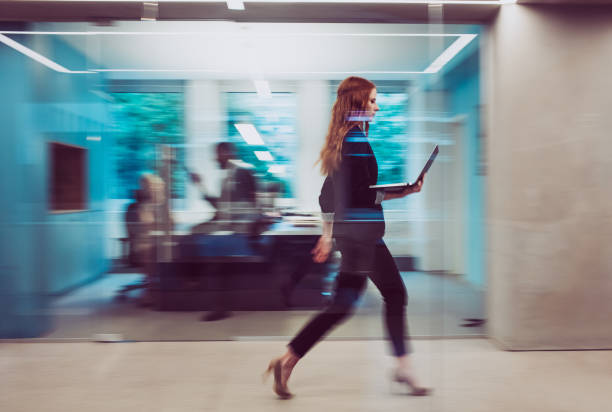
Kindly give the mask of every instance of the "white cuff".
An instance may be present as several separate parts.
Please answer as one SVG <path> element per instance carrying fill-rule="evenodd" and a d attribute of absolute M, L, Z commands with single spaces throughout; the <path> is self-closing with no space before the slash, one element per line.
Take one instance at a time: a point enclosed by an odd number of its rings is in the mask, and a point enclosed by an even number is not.
<path fill-rule="evenodd" d="M 321 213 L 321 217 L 324 222 L 333 222 L 335 213 L 331 212 L 333 213 Z"/>
<path fill-rule="evenodd" d="M 375 204 L 379 205 L 383 201 L 384 197 L 385 194 L 383 190 L 378 190 L 376 193 L 376 197 Z"/>

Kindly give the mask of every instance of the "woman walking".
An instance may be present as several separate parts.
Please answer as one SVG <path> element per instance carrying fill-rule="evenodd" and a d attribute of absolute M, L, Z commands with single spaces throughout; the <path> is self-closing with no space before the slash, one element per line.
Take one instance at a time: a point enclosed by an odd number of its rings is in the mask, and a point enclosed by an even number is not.
<path fill-rule="evenodd" d="M 385 323 L 397 364 L 393 377 L 395 381 L 407 384 L 417 396 L 427 395 L 430 391 L 417 384 L 410 362 L 410 348 L 405 345 L 405 308 L 407 301 L 407 294 L 399 272 L 391 255 L 383 241 L 385 226 L 381 202 L 419 192 L 423 183 L 422 179 L 398 193 L 388 193 L 368 187 L 377 183 L 378 167 L 375 157 L 367 138 L 370 122 L 379 108 L 376 102 L 376 88 L 373 82 L 359 77 L 349 77 L 339 85 L 325 144 L 320 155 L 321 170 L 326 177 L 319 200 L 323 214 L 323 233 L 312 252 L 315 262 L 324 262 L 331 252 L 333 237 L 342 257 L 333 300 L 329 307 L 312 318 L 290 343 L 284 355 L 270 362 L 267 373 L 274 372 L 274 390 L 280 398 L 292 397 L 287 385 L 290 375 L 297 362 L 325 335 L 336 325 L 347 318 L 365 288 L 369 277 L 382 294 L 385 305 Z"/>

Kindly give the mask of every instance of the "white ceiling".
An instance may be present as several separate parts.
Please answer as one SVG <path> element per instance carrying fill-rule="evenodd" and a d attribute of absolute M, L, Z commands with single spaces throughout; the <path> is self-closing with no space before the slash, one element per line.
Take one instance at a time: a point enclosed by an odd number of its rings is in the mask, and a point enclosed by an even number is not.
<path fill-rule="evenodd" d="M 111 78 L 201 78 L 233 79 L 244 78 L 274 78 L 291 79 L 312 78 L 339 79 L 351 74 L 362 74 L 372 78 L 397 79 L 411 79 L 424 76 L 420 73 L 425 70 L 463 34 L 478 34 L 478 26 L 458 25 L 433 26 L 429 25 L 386 24 L 248 23 L 222 22 L 178 22 L 157 21 L 153 22 L 122 22 L 109 27 L 102 27 L 84 23 L 38 23 L 33 31 L 76 33 L 72 34 L 57 34 L 88 57 L 87 67 L 66 67 L 71 70 L 114 70 L 107 73 Z M 466 49 L 477 47 L 476 40 L 472 42 L 452 59 L 449 65 L 453 65 L 467 54 Z"/>

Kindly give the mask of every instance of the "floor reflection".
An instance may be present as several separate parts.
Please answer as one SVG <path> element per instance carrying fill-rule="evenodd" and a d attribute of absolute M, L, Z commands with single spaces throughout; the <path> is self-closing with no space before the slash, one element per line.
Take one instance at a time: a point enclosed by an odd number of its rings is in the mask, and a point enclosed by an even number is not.
<path fill-rule="evenodd" d="M 92 283 L 56 299 L 51 307 L 54 328 L 43 339 L 91 339 L 98 334 L 115 334 L 125 340 L 148 341 L 219 340 L 264 339 L 291 337 L 315 311 L 311 310 L 259 311 L 234 311 L 230 318 L 214 322 L 200 322 L 201 312 L 157 311 L 140 305 L 138 300 L 139 290 L 128 292 L 126 299 L 117 299 L 119 292 L 124 286 L 139 282 L 144 275 L 136 273 L 111 273 Z M 484 324 L 465 328 L 465 319 L 484 317 L 484 294 L 459 278 L 454 276 L 416 272 L 401 272 L 409 294 L 408 315 L 410 333 L 413 338 L 483 336 L 486 332 Z M 355 315 L 329 335 L 331 339 L 381 339 L 385 336 L 381 319 L 382 302 L 374 285 L 370 282 L 366 291 L 359 303 Z"/>

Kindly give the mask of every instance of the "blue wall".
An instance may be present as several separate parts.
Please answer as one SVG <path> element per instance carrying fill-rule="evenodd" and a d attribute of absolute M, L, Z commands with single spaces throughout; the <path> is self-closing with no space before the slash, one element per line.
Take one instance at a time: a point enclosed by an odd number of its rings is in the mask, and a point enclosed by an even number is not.
<path fill-rule="evenodd" d="M 5 45 L 0 43 L 0 63 L 2 70 L 0 85 L 3 94 L 0 104 L 0 173 L 5 179 L 0 179 L 2 198 L 0 202 L 0 269 L 0 337 L 24 337 L 39 336 L 53 327 L 47 309 L 50 297 L 71 289 L 104 273 L 108 264 L 105 254 L 105 204 L 108 163 L 106 134 L 108 121 L 105 101 L 92 92 L 103 82 L 98 74 L 68 74 L 56 72 Z M 88 211 L 75 213 L 53 214 L 48 212 L 48 145 L 51 140 L 88 148 Z M 85 57 L 54 36 L 13 36 L 12 38 L 70 69 L 79 70 L 87 66 Z M 87 141 L 86 136 L 102 136 L 102 141 Z"/>

